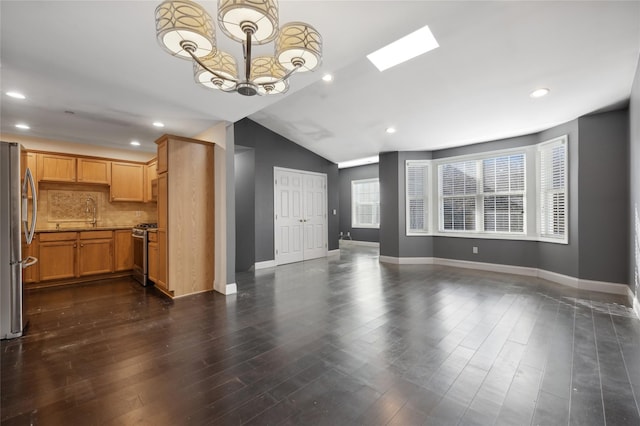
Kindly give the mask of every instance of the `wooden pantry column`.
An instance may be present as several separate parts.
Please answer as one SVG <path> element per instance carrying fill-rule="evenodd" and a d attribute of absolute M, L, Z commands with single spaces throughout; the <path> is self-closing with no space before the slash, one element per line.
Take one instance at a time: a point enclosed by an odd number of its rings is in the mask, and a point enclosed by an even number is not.
<path fill-rule="evenodd" d="M 158 145 L 158 277 L 156 285 L 163 291 L 173 297 L 178 297 L 214 289 L 215 264 L 214 167 L 214 146 L 207 142 L 169 135 L 165 135 L 156 141 Z"/>

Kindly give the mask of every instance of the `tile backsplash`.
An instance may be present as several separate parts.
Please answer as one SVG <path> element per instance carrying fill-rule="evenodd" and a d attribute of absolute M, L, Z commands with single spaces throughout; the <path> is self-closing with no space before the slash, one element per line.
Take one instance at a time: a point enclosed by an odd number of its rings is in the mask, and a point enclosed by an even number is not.
<path fill-rule="evenodd" d="M 98 227 L 113 226 L 132 226 L 138 223 L 157 221 L 157 203 L 121 202 L 109 202 L 109 187 L 105 186 L 73 184 L 45 183 L 40 182 L 38 196 L 38 219 L 37 230 L 55 229 L 57 224 L 61 229 L 75 227 L 90 226 L 93 216 L 91 198 L 95 201 L 97 225 Z"/>

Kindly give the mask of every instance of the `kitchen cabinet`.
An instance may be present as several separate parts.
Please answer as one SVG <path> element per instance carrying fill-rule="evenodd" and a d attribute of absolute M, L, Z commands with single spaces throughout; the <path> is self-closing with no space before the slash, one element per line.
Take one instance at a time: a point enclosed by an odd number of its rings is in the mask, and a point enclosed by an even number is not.
<path fill-rule="evenodd" d="M 30 245 L 27 245 L 24 234 L 22 236 L 22 258 L 25 259 L 28 255 L 39 259 L 38 246 L 38 234 L 34 235 L 34 236 Z M 39 262 L 22 270 L 23 276 L 23 283 L 33 283 L 38 281 L 38 274 Z"/>
<path fill-rule="evenodd" d="M 144 181 L 145 165 L 143 164 L 116 162 L 111 162 L 111 182 L 110 195 L 111 201 L 115 201 L 144 202 Z"/>
<path fill-rule="evenodd" d="M 76 158 L 72 156 L 62 155 L 47 153 L 37 153 L 37 171 L 38 181 L 69 182 L 76 182 Z"/>
<path fill-rule="evenodd" d="M 214 147 L 211 143 L 185 138 L 166 135 L 156 141 L 158 148 L 158 229 L 157 233 L 158 255 L 158 269 L 156 286 L 173 297 L 213 290 L 215 271 L 214 243 L 215 239 L 214 192 Z"/>
<path fill-rule="evenodd" d="M 83 158 L 77 158 L 77 181 L 80 183 L 103 184 L 107 185 L 111 183 L 111 162 L 106 160 Z"/>
<path fill-rule="evenodd" d="M 114 233 L 114 271 L 124 271 L 133 269 L 133 245 L 131 233 L 131 230 L 127 229 L 125 230 L 116 230 Z"/>
<path fill-rule="evenodd" d="M 21 164 L 21 176 L 24 177 L 26 171 L 26 167 L 30 169 L 35 183 L 36 183 L 36 196 L 38 191 L 37 186 L 38 179 L 37 176 L 37 157 L 36 153 L 31 152 L 23 151 L 22 155 Z M 28 199 L 32 199 L 32 193 L 31 188 L 28 184 L 27 192 L 28 190 Z"/>
<path fill-rule="evenodd" d="M 157 203 L 158 207 L 157 220 L 158 225 L 157 238 L 157 279 L 155 282 L 157 286 L 161 287 L 167 291 L 170 291 L 167 276 L 167 247 L 168 203 L 168 176 L 166 172 L 158 175 L 157 183 L 158 187 L 158 198 Z"/>
<path fill-rule="evenodd" d="M 168 169 L 168 141 L 161 138 L 160 140 L 156 141 L 157 145 L 158 145 L 157 150 L 157 173 L 159 174 L 166 173 Z"/>
<path fill-rule="evenodd" d="M 66 280 L 77 281 L 81 278 L 94 275 L 110 274 L 114 272 L 114 232 L 110 230 L 96 230 L 94 231 L 68 232 L 43 232 L 37 233 L 32 244 L 28 248 L 32 256 L 38 257 L 37 268 L 24 277 L 24 282 L 38 282 L 56 280 Z M 130 230 L 117 231 L 119 238 L 126 233 L 130 240 Z M 132 264 L 132 248 L 129 247 L 130 254 L 128 258 Z M 29 271 L 32 267 L 24 271 Z"/>
<path fill-rule="evenodd" d="M 78 276 L 92 275 L 113 272 L 113 235 L 112 231 L 88 231 L 86 232 L 80 232 L 79 239 L 78 268 Z"/>
<path fill-rule="evenodd" d="M 146 165 L 145 170 L 145 195 L 144 202 L 157 202 L 157 161 L 155 160 Z"/>
<path fill-rule="evenodd" d="M 150 231 L 148 234 L 148 279 L 157 284 L 158 280 L 158 241 L 157 232 Z"/>
<path fill-rule="evenodd" d="M 57 232 L 53 233 L 40 233 L 39 238 L 39 281 L 72 278 L 76 277 L 77 251 L 77 240 L 78 236 L 76 232 Z"/>

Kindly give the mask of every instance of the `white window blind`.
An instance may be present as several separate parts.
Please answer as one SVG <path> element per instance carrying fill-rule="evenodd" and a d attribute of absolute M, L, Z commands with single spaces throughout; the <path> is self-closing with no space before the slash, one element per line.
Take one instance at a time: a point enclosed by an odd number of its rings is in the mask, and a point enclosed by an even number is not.
<path fill-rule="evenodd" d="M 524 233 L 525 229 L 525 155 L 521 153 L 513 155 L 490 158 L 482 160 L 483 174 L 483 206 L 484 230 L 488 232 Z"/>
<path fill-rule="evenodd" d="M 352 227 L 361 228 L 379 228 L 380 220 L 380 204 L 379 179 L 367 179 L 365 180 L 358 180 L 352 181 Z"/>
<path fill-rule="evenodd" d="M 476 230 L 476 196 L 478 192 L 477 184 L 478 180 L 477 161 L 463 161 L 452 163 L 439 165 L 439 173 L 441 204 L 441 230 L 472 231 Z"/>
<path fill-rule="evenodd" d="M 565 240 L 567 239 L 567 208 L 568 204 L 567 189 L 567 150 L 566 137 L 560 139 L 541 144 L 538 151 L 539 157 L 539 231 L 541 237 Z"/>
<path fill-rule="evenodd" d="M 429 186 L 429 165 L 423 161 L 417 161 L 415 162 L 407 162 L 406 167 L 406 209 L 407 213 L 406 224 L 406 231 L 407 235 L 428 233 L 429 206 L 428 200 Z"/>

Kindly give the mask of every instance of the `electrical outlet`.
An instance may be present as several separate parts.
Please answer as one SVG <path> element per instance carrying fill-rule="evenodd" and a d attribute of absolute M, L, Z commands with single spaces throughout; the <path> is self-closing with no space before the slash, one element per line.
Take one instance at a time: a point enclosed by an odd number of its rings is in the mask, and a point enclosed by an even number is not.
<path fill-rule="evenodd" d="M 475 247 L 475 245 L 472 249 L 473 254 L 478 254 L 478 247 Z"/>
<path fill-rule="evenodd" d="M 141 211 L 136 211 L 135 214 L 136 217 L 140 217 L 141 215 Z"/>
<path fill-rule="evenodd" d="M 333 215 L 337 215 L 337 209 L 333 209 Z"/>

